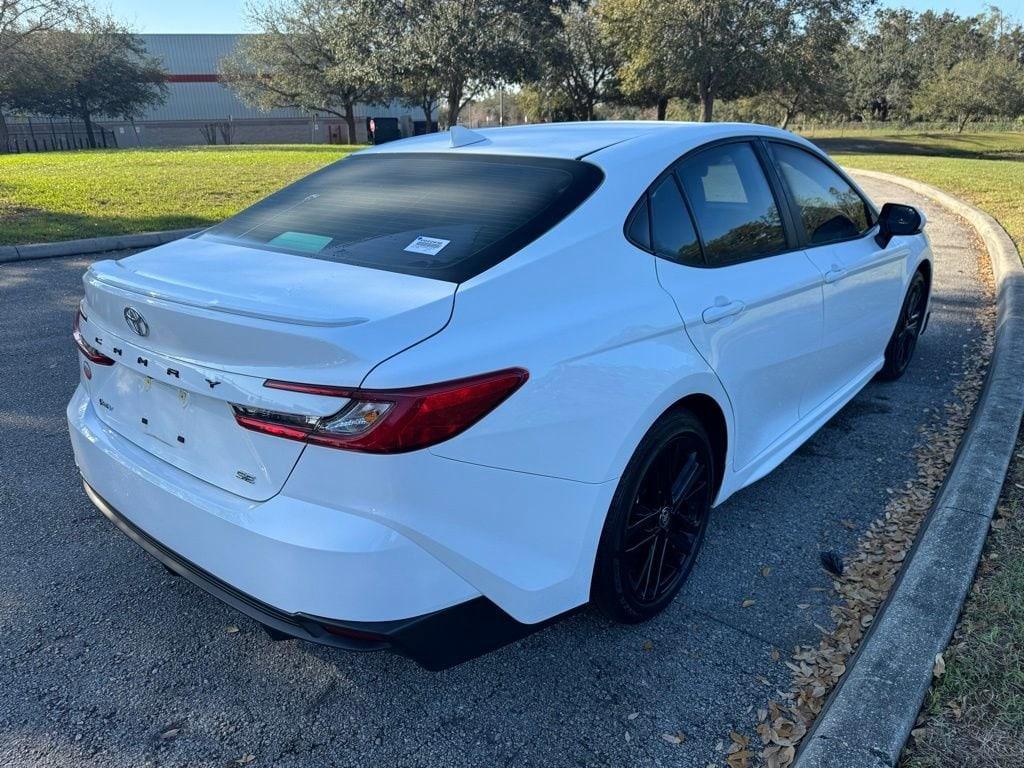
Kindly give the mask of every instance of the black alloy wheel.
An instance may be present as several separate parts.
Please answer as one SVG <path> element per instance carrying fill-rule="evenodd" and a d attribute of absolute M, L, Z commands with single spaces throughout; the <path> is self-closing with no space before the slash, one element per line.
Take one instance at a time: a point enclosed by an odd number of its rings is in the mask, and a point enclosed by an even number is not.
<path fill-rule="evenodd" d="M 700 422 L 690 412 L 680 411 L 670 415 L 651 430 L 640 445 L 620 483 L 606 522 L 596 565 L 592 598 L 612 618 L 626 622 L 642 621 L 660 612 L 678 592 L 694 564 L 704 535 L 713 498 L 715 473 L 710 442 Z"/>
<path fill-rule="evenodd" d="M 911 281 L 895 329 L 885 351 L 885 363 L 878 375 L 880 379 L 891 381 L 899 378 L 905 373 L 913 356 L 919 336 L 923 328 L 928 297 L 927 282 L 923 274 L 917 271 Z"/>

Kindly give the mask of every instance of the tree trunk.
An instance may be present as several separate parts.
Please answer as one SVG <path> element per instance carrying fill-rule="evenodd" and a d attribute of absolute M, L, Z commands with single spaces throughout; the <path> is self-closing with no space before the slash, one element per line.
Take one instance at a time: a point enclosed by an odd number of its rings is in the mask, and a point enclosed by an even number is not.
<path fill-rule="evenodd" d="M 9 152 L 9 133 L 5 117 L 2 111 L 0 111 L 0 154 L 5 154 Z"/>
<path fill-rule="evenodd" d="M 344 103 L 344 118 L 347 128 L 349 144 L 353 145 L 357 143 L 356 132 L 356 126 L 354 110 L 354 103 L 350 101 Z"/>
<path fill-rule="evenodd" d="M 94 130 L 90 112 L 83 106 L 82 117 L 86 129 L 88 144 L 90 149 L 96 149 L 96 143 Z"/>
<path fill-rule="evenodd" d="M 668 97 L 663 96 L 658 98 L 656 106 L 657 108 L 657 120 L 662 121 L 666 120 L 668 103 L 669 101 Z"/>
<path fill-rule="evenodd" d="M 799 110 L 799 98 L 797 97 L 790 101 L 788 105 L 784 109 L 784 115 L 780 125 L 781 130 L 786 130 L 790 122 Z"/>
<path fill-rule="evenodd" d="M 970 120 L 971 116 L 970 114 L 966 114 L 960 116 L 957 122 L 957 133 L 960 134 L 962 133 L 967 122 Z"/>
<path fill-rule="evenodd" d="M 424 114 L 426 122 L 425 133 L 429 134 L 433 132 L 433 127 L 432 114 L 434 106 L 433 96 L 429 98 L 424 98 L 421 104 L 421 108 Z"/>
<path fill-rule="evenodd" d="M 460 84 L 449 89 L 447 96 L 447 127 L 450 128 L 458 123 L 458 119 L 461 109 L 463 90 Z"/>
<path fill-rule="evenodd" d="M 700 120 L 705 123 L 712 122 L 714 96 L 707 79 L 701 79 L 698 83 L 698 92 L 701 115 Z"/>

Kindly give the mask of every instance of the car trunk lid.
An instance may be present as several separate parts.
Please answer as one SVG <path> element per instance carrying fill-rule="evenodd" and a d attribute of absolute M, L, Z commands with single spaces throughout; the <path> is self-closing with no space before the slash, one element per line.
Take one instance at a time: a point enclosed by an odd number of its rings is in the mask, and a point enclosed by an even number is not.
<path fill-rule="evenodd" d="M 188 473 L 247 498 L 263 501 L 279 491 L 302 451 L 303 444 L 245 430 L 235 422 L 231 403 L 285 412 L 324 416 L 340 410 L 344 399 L 264 388 L 267 378 L 356 388 L 376 364 L 442 329 L 450 317 L 456 284 L 414 276 L 195 239 L 184 239 L 122 260 L 97 262 L 86 272 L 81 331 L 85 340 L 116 361 L 112 366 L 91 365 L 87 384 L 100 419 L 124 437 Z"/>

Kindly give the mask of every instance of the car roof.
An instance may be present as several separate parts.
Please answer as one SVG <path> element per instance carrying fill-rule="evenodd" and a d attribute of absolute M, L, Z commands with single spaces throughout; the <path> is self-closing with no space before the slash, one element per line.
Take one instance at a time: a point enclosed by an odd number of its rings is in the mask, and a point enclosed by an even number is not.
<path fill-rule="evenodd" d="M 594 121 L 588 122 L 531 124 L 500 128 L 463 129 L 460 147 L 452 147 L 452 134 L 448 132 L 434 133 L 386 143 L 363 151 L 367 153 L 428 152 L 510 155 L 577 159 L 598 152 L 604 155 L 615 150 L 616 145 L 629 145 L 642 138 L 657 138 L 659 144 L 668 142 L 682 152 L 690 148 L 718 139 L 742 135 L 765 135 L 796 139 L 793 134 L 768 126 L 745 123 L 705 123 L 658 121 Z"/>

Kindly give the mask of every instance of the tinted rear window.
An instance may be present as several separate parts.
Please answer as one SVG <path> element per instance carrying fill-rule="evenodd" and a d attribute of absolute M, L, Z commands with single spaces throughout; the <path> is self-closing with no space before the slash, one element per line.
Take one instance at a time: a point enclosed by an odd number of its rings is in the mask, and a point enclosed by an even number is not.
<path fill-rule="evenodd" d="M 558 223 L 594 191 L 604 176 L 596 166 L 580 161 L 541 158 L 415 153 L 362 154 L 337 162 L 289 186 L 205 232 L 202 237 L 317 258 L 457 282 L 467 280 L 520 249 Z"/>

